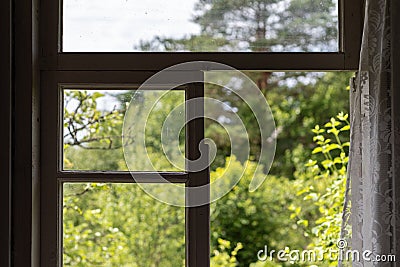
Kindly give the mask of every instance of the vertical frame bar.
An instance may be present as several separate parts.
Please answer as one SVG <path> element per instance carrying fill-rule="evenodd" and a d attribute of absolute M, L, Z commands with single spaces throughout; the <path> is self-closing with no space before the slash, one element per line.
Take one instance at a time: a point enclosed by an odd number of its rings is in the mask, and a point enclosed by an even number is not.
<path fill-rule="evenodd" d="M 186 267 L 206 267 L 210 266 L 210 205 L 206 204 L 198 207 L 187 207 L 185 211 L 186 215 Z M 186 103 L 186 153 L 188 160 L 197 160 L 200 156 L 199 146 L 204 137 L 204 101 L 201 100 L 194 103 Z M 186 166 L 189 173 L 189 180 L 186 185 L 188 188 L 193 187 L 201 186 L 209 184 L 209 168 L 197 171 L 193 169 L 189 161 Z M 204 97 L 204 84 L 199 82 L 189 85 L 186 95 L 186 101 Z M 205 192 L 206 196 L 196 196 L 195 193 L 188 191 L 185 196 L 187 203 L 191 203 L 191 200 L 206 197 L 210 199 L 209 192 Z M 202 80 L 204 80 L 203 72 L 201 74 Z"/>
<path fill-rule="evenodd" d="M 357 70 L 358 68 L 360 52 L 362 35 L 363 22 L 364 0 L 339 0 L 339 30 L 341 33 L 340 46 L 345 55 L 344 62 L 344 70 Z"/>
<path fill-rule="evenodd" d="M 40 13 L 43 15 L 41 16 L 40 31 L 41 32 L 39 41 L 40 47 L 40 60 L 41 65 L 46 64 L 53 66 L 57 66 L 57 60 L 58 54 L 60 47 L 60 33 L 59 31 L 62 26 L 59 21 L 62 20 L 62 10 L 61 6 L 62 4 L 62 0 L 40 0 Z"/>
<path fill-rule="evenodd" d="M 59 227 L 60 223 L 58 219 L 59 204 L 59 185 L 57 179 L 57 175 L 58 159 L 57 155 L 59 148 L 58 144 L 59 126 L 59 92 L 55 72 L 42 72 L 41 116 L 41 122 L 44 127 L 41 128 L 42 151 L 41 156 L 41 161 L 43 165 L 41 169 L 41 209 L 40 213 L 41 219 L 41 229 L 43 229 L 41 236 L 41 244 L 40 248 L 41 262 L 40 266 L 60 266 L 62 257 L 58 246 L 60 231 Z"/>

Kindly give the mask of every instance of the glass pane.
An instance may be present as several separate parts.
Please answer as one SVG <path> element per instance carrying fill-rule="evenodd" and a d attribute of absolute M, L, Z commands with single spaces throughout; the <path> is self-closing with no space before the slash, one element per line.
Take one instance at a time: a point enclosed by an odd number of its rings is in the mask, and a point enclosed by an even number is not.
<path fill-rule="evenodd" d="M 338 0 L 248 0 L 242 1 L 220 0 L 172 0 L 168 1 L 152 0 L 143 1 L 133 0 L 63 0 L 63 42 L 62 46 L 64 52 L 129 52 L 152 51 L 190 51 L 194 52 L 223 51 L 235 51 L 239 52 L 250 51 L 256 52 L 267 51 L 306 51 L 310 52 L 333 51 L 338 51 Z"/>
<path fill-rule="evenodd" d="M 263 140 L 277 139 L 276 150 L 271 168 L 256 169 L 264 163 L 261 154 L 263 138 L 259 138 L 262 121 L 255 119 L 256 101 L 247 95 L 257 96 L 248 91 L 249 85 L 236 77 L 225 76 L 218 71 L 214 77 L 212 72 L 206 72 L 206 81 L 219 81 L 219 87 L 215 83 L 205 84 L 205 96 L 221 101 L 221 106 L 229 106 L 216 112 L 216 106 L 205 105 L 205 115 L 216 114 L 212 116 L 215 120 L 206 122 L 205 136 L 214 141 L 217 152 L 210 170 L 210 181 L 223 180 L 229 182 L 240 176 L 239 181 L 231 191 L 211 204 L 210 228 L 211 234 L 211 266 L 263 267 L 268 266 L 336 266 L 335 256 L 330 259 L 327 252 L 323 260 L 312 261 L 312 256 L 305 257 L 303 261 L 295 257 L 306 250 L 332 249 L 332 252 L 338 249 L 336 243 L 339 239 L 346 182 L 346 166 L 348 158 L 350 134 L 348 125 L 349 99 L 349 79 L 355 73 L 337 72 L 315 72 L 311 73 L 289 72 L 245 72 L 252 79 L 268 102 L 274 117 L 276 129 L 271 136 L 266 136 Z M 245 143 L 239 134 L 238 123 L 233 120 L 233 113 L 237 114 L 245 126 L 250 146 L 248 157 L 241 157 Z M 250 186 L 254 179 L 266 180 L 254 191 L 250 191 Z M 284 249 L 286 262 L 278 258 L 277 252 Z M 239 142 L 241 149 L 238 153 L 234 153 L 232 147 Z M 220 189 L 211 184 L 211 196 Z"/>
<path fill-rule="evenodd" d="M 65 183 L 63 191 L 63 266 L 112 266 L 131 267 L 154 266 L 173 267 L 185 265 L 185 215 L 184 208 L 174 207 L 160 202 L 152 198 L 142 191 L 137 184 L 105 184 Z M 163 186 L 154 184 L 154 188 Z"/>
<path fill-rule="evenodd" d="M 64 170 L 94 170 L 127 171 L 129 166 L 131 171 L 177 171 L 184 168 L 185 140 L 185 130 L 178 127 L 184 124 L 184 105 L 181 106 L 181 112 L 173 112 L 175 121 L 168 124 L 168 127 L 163 127 L 168 116 L 178 104 L 183 104 L 185 100 L 184 90 L 165 91 L 161 90 L 91 90 L 69 89 L 64 91 Z M 179 139 L 168 143 L 168 133 L 178 131 Z M 125 120 L 127 132 L 123 134 L 123 127 L 125 114 L 129 114 Z M 129 160 L 125 161 L 123 149 L 129 152 Z M 168 144 L 163 146 L 162 141 Z M 133 95 L 132 104 L 130 102 Z M 144 114 L 146 109 L 148 114 Z"/>

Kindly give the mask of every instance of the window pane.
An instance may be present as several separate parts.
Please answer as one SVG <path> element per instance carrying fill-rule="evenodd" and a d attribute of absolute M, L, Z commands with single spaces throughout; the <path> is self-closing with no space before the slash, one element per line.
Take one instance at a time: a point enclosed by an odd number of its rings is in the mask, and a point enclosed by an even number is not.
<path fill-rule="evenodd" d="M 210 227 L 211 237 L 211 263 L 220 266 L 333 266 L 326 253 L 324 261 L 299 260 L 287 263 L 277 258 L 277 251 L 289 248 L 289 251 L 299 250 L 300 256 L 306 248 L 310 250 L 321 248 L 334 251 L 337 247 L 335 243 L 339 238 L 346 181 L 346 168 L 350 137 L 348 123 L 349 101 L 349 80 L 353 73 L 339 72 L 310 72 L 306 73 L 294 72 L 245 72 L 254 82 L 267 100 L 273 114 L 276 127 L 274 134 L 265 138 L 267 142 L 275 137 L 277 141 L 275 155 L 271 168 L 256 169 L 263 161 L 261 151 L 263 146 L 260 131 L 262 127 L 262 120 L 257 120 L 254 114 L 256 102 L 251 98 L 246 102 L 243 96 L 258 96 L 247 92 L 248 84 L 234 77 L 216 72 L 216 77 L 212 72 L 206 72 L 206 81 L 219 81 L 224 87 L 212 83 L 205 86 L 205 96 L 221 101 L 221 106 L 229 105 L 224 109 L 205 104 L 205 115 L 213 112 L 215 120 L 206 122 L 205 136 L 214 141 L 218 150 L 210 170 L 210 181 L 224 180 L 228 183 L 240 176 L 239 181 L 232 190 L 211 205 Z M 248 158 L 241 156 L 245 146 L 237 128 L 238 123 L 233 118 L 233 114 L 237 114 L 245 125 L 250 145 Z M 255 180 L 265 181 L 253 192 L 249 190 L 251 183 Z M 220 189 L 213 183 L 211 189 L 211 196 Z M 241 150 L 234 154 L 232 147 L 239 143 Z M 264 261 L 257 258 L 267 256 Z M 286 256 L 288 262 L 292 259 Z"/>
<path fill-rule="evenodd" d="M 91 90 L 69 89 L 64 91 L 64 170 L 99 170 L 128 171 L 128 165 L 131 171 L 177 171 L 184 168 L 185 140 L 184 129 L 176 128 L 184 124 L 184 104 L 180 112 L 175 112 L 174 123 L 169 123 L 167 127 L 163 127 L 164 122 L 177 105 L 185 103 L 185 95 L 183 90 L 164 91 L 160 90 Z M 168 142 L 168 133 L 176 130 L 179 134 L 179 141 Z M 129 117 L 125 120 L 127 132 L 123 134 L 124 117 L 128 109 Z M 129 153 L 129 160 L 125 161 L 123 149 Z M 167 144 L 163 146 L 162 137 Z M 129 105 L 132 97 L 132 104 Z M 146 115 L 144 110 L 148 111 Z"/>
<path fill-rule="evenodd" d="M 338 0 L 323 0 L 319 1 L 305 0 L 248 0 L 242 1 L 220 0 L 172 0 L 168 1 L 152 0 L 143 1 L 133 0 L 63 0 L 63 52 L 97 52 L 181 51 L 203 52 L 212 51 L 235 51 L 239 52 L 250 51 L 256 52 L 267 51 L 319 51 L 338 51 Z"/>
<path fill-rule="evenodd" d="M 184 266 L 185 258 L 185 215 L 184 208 L 174 207 L 160 202 L 152 198 L 142 191 L 137 184 L 103 184 L 65 183 L 63 191 L 63 266 L 114 266 L 129 267 L 158 266 L 169 267 Z M 154 184 L 154 188 L 163 186 Z"/>

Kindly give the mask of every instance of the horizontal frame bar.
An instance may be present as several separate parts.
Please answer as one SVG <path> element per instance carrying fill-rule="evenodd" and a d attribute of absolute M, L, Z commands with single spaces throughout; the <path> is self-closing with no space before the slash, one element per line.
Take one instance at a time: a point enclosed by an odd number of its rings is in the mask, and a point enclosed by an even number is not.
<path fill-rule="evenodd" d="M 172 76 L 168 76 L 165 81 L 161 78 L 153 79 L 151 85 L 142 85 L 145 81 L 157 73 L 153 71 L 132 71 L 128 70 L 122 71 L 107 70 L 99 71 L 94 70 L 80 71 L 72 71 L 41 71 L 42 77 L 52 77 L 57 85 L 54 89 L 62 87 L 66 89 L 73 89 L 98 88 L 114 90 L 119 89 L 133 89 L 141 86 L 141 89 L 150 89 L 154 90 L 154 86 L 159 84 L 160 90 L 168 87 L 173 79 L 174 83 L 173 86 L 179 85 L 181 80 L 182 83 L 188 80 L 198 81 L 202 79 L 203 73 L 198 71 L 182 70 L 170 72 Z M 180 86 L 177 86 L 176 89 L 181 90 L 188 88 L 184 83 Z M 75 86 L 78 88 L 71 88 Z"/>
<path fill-rule="evenodd" d="M 64 182 L 97 182 L 102 183 L 106 182 L 119 183 L 181 183 L 186 183 L 189 177 L 188 173 L 178 172 L 121 172 L 99 171 L 63 171 L 57 173 L 57 180 Z M 163 179 L 160 179 L 160 175 Z"/>
<path fill-rule="evenodd" d="M 170 85 L 166 84 L 159 85 L 153 86 L 155 85 L 125 84 L 105 84 L 77 83 L 62 83 L 58 86 L 63 90 L 86 90 L 90 91 L 101 90 L 127 90 L 131 91 L 140 90 L 147 90 L 151 91 L 160 90 L 167 90 L 182 91 L 187 90 L 187 86 L 181 86 L 170 89 Z"/>
<path fill-rule="evenodd" d="M 229 52 L 219 53 L 148 53 L 144 52 L 142 53 L 63 53 L 57 54 L 57 64 L 42 58 L 41 66 L 42 70 L 89 71 L 87 70 L 98 71 L 112 70 L 117 71 L 129 70 L 136 71 L 159 71 L 171 66 L 185 62 L 198 61 L 210 61 L 225 64 L 239 70 L 297 71 L 301 70 L 314 71 L 322 71 L 356 69 L 358 66 L 345 66 L 345 53 L 339 52 L 315 53 L 233 53 Z M 210 67 L 204 66 L 204 69 L 194 69 L 198 71 L 217 70 Z"/>

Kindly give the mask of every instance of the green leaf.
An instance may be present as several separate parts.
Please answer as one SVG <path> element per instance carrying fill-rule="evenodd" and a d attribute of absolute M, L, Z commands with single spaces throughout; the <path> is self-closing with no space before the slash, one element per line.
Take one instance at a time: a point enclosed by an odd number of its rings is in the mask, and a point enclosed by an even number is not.
<path fill-rule="evenodd" d="M 312 154 L 316 154 L 322 152 L 323 151 L 322 147 L 315 147 L 317 148 L 313 149 Z"/>
<path fill-rule="evenodd" d="M 339 130 L 342 131 L 346 131 L 350 130 L 350 125 L 347 125 L 343 127 Z"/>
<path fill-rule="evenodd" d="M 328 152 L 335 149 L 341 149 L 341 146 L 337 144 L 333 143 L 326 147 L 324 152 Z"/>
<path fill-rule="evenodd" d="M 305 165 L 307 167 L 312 167 L 317 164 L 317 161 L 313 160 L 310 159 Z"/>
<path fill-rule="evenodd" d="M 317 193 L 311 193 L 309 194 L 302 199 L 307 200 L 312 200 L 314 201 L 318 200 L 319 196 Z"/>
<path fill-rule="evenodd" d="M 346 142 L 341 145 L 344 147 L 349 147 L 350 146 L 350 142 Z"/>
<path fill-rule="evenodd" d="M 308 193 L 310 189 L 308 188 L 310 187 L 307 187 L 297 192 L 296 195 L 299 196 L 305 193 Z"/>
<path fill-rule="evenodd" d="M 316 135 L 318 136 L 314 136 L 313 139 L 314 142 L 319 141 L 324 141 L 325 140 L 324 136 L 320 135 Z"/>
<path fill-rule="evenodd" d="M 335 164 L 339 164 L 342 163 L 342 159 L 339 157 L 337 157 L 335 158 L 333 163 Z"/>
<path fill-rule="evenodd" d="M 325 169 L 327 169 L 333 166 L 333 161 L 328 159 L 321 162 L 321 163 Z"/>
<path fill-rule="evenodd" d="M 308 220 L 303 219 L 296 222 L 298 223 L 296 224 L 301 225 L 305 225 L 303 226 L 308 227 L 309 223 Z"/>
<path fill-rule="evenodd" d="M 340 112 L 337 116 L 338 119 L 342 121 L 346 121 L 348 117 L 348 114 L 344 114 L 343 112 Z"/>
<path fill-rule="evenodd" d="M 339 130 L 335 128 L 331 128 L 333 129 L 330 129 L 326 132 L 331 133 L 332 133 L 337 136 L 339 134 Z"/>

